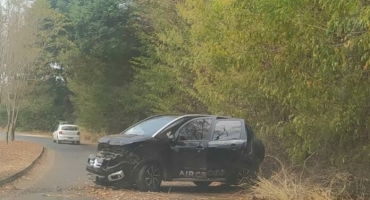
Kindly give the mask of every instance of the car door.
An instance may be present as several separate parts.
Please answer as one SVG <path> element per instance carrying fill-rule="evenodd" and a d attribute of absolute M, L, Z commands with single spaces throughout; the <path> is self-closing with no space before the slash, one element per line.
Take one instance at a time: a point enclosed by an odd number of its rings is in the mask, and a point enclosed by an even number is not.
<path fill-rule="evenodd" d="M 171 161 L 173 177 L 181 179 L 203 179 L 207 178 L 206 174 L 207 168 L 207 149 L 211 131 L 212 123 L 213 122 L 212 118 L 197 118 L 187 122 L 179 128 L 175 134 L 176 140 L 171 147 Z"/>
<path fill-rule="evenodd" d="M 245 148 L 247 143 L 247 139 L 244 126 L 244 120 L 238 119 L 217 119 L 214 124 L 211 138 L 208 144 L 207 167 L 208 171 L 207 174 L 209 178 L 225 178 L 234 170 L 241 164 L 241 157 Z"/>

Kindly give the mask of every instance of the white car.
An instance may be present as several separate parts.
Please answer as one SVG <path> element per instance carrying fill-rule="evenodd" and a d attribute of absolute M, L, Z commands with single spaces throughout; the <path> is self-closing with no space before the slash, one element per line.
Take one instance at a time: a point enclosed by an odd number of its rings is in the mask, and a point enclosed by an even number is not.
<path fill-rule="evenodd" d="M 56 141 L 59 145 L 62 142 L 71 142 L 75 144 L 80 144 L 80 132 L 78 131 L 78 127 L 77 125 L 69 124 L 63 124 L 58 126 L 57 130 L 53 132 L 53 138 L 54 144 Z"/>

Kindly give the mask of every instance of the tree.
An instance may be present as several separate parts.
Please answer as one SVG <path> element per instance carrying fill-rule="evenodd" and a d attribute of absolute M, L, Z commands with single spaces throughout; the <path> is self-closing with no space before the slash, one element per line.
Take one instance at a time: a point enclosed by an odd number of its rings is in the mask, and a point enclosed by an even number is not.
<path fill-rule="evenodd" d="M 10 137 L 10 140 L 14 140 L 14 134 L 17 126 L 18 114 L 27 101 L 27 93 L 31 89 L 35 82 L 39 80 L 35 72 L 36 66 L 45 65 L 46 60 L 44 51 L 47 51 L 50 47 L 48 43 L 40 42 L 40 38 L 49 36 L 52 34 L 45 34 L 56 30 L 47 30 L 50 16 L 50 7 L 46 1 L 40 0 L 34 3 L 32 2 L 18 0 L 20 1 L 6 1 L 5 10 L 5 22 L 2 27 L 4 31 L 2 32 L 3 36 L 1 37 L 3 46 L 1 57 L 1 73 L 2 103 L 6 106 L 8 118 L 7 129 L 7 133 Z"/>
<path fill-rule="evenodd" d="M 176 5 L 178 1 L 168 0 L 162 1 L 135 1 L 135 20 L 133 22 L 143 44 L 143 56 L 133 59 L 136 69 L 135 79 L 132 85 L 132 93 L 135 99 L 142 104 L 149 113 L 208 113 L 207 106 L 197 98 L 198 94 L 194 89 L 194 83 L 196 75 L 193 71 L 188 68 L 192 63 L 191 51 L 188 44 L 190 33 L 190 27 L 183 18 L 177 15 L 177 10 Z"/>
<path fill-rule="evenodd" d="M 72 91 L 73 95 L 71 99 L 74 107 L 78 125 L 86 127 L 90 132 L 98 132 L 102 131 L 111 132 L 116 132 L 121 130 L 135 119 L 135 113 L 127 113 L 128 108 L 131 107 L 132 102 L 128 90 L 133 74 L 130 62 L 131 58 L 139 55 L 137 47 L 140 45 L 129 24 L 130 16 L 131 11 L 129 7 L 130 1 L 114 1 L 110 0 L 76 1 L 71 2 L 58 0 L 52 2 L 56 9 L 61 10 L 68 19 L 72 26 L 68 31 L 69 39 L 76 47 L 68 50 L 66 55 L 61 62 L 67 75 L 67 87 Z"/>
<path fill-rule="evenodd" d="M 67 57 L 71 50 L 75 49 L 75 45 L 69 40 L 68 30 L 70 29 L 70 24 L 65 16 L 59 12 L 51 8 L 51 5 L 46 1 L 42 0 L 34 3 L 31 9 L 33 16 L 39 16 L 38 33 L 35 45 L 42 49 L 41 53 L 33 71 L 31 75 L 33 78 L 34 87 L 27 91 L 26 95 L 27 101 L 27 105 L 22 110 L 22 114 L 19 119 L 20 128 L 27 130 L 34 130 L 51 131 L 58 124 L 60 120 L 73 123 L 75 119 L 73 115 L 73 107 L 70 100 L 71 91 L 67 87 L 67 75 L 65 69 L 69 67 L 61 63 Z"/>
<path fill-rule="evenodd" d="M 14 140 L 14 133 L 20 106 L 23 97 L 22 95 L 25 91 L 27 87 L 27 75 L 30 71 L 33 65 L 39 49 L 34 48 L 32 42 L 34 42 L 35 28 L 30 26 L 25 26 L 25 19 L 27 18 L 25 9 L 28 9 L 27 2 L 19 1 L 6 1 L 6 19 L 4 24 L 2 42 L 3 45 L 1 69 L 2 78 L 1 82 L 2 86 L 2 103 L 4 103 L 7 109 L 8 118 L 7 129 L 7 142 L 10 130 L 10 140 Z"/>

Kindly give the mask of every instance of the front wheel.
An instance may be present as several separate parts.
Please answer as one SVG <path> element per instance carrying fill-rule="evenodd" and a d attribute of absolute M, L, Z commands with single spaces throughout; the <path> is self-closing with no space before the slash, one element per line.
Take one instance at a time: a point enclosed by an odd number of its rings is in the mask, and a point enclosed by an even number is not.
<path fill-rule="evenodd" d="M 136 181 L 137 186 L 139 190 L 144 191 L 151 191 L 158 192 L 160 189 L 161 184 L 162 180 L 162 169 L 158 164 L 152 163 L 150 163 L 143 166 L 138 173 Z"/>

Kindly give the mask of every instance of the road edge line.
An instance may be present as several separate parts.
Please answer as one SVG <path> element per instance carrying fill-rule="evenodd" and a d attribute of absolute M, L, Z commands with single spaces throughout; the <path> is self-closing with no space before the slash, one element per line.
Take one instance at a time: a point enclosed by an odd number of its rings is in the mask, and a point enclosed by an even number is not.
<path fill-rule="evenodd" d="M 40 153 L 31 164 L 30 163 L 27 167 L 20 171 L 4 179 L 0 180 L 0 186 L 2 186 L 6 184 L 10 183 L 14 181 L 22 176 L 30 170 L 42 156 L 43 155 L 45 151 L 45 147 L 43 146 L 42 145 L 42 149 Z"/>

